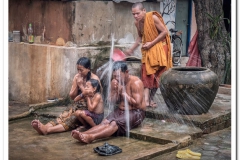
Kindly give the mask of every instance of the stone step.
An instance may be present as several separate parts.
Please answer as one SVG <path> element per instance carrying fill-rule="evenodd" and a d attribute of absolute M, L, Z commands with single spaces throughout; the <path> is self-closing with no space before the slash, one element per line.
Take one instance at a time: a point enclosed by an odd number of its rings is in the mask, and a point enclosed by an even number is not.
<path fill-rule="evenodd" d="M 155 101 L 157 102 L 158 106 L 159 107 L 153 108 L 148 107 L 146 113 L 146 117 L 149 118 L 163 120 L 167 121 L 180 123 L 198 127 L 203 130 L 203 133 L 211 133 L 228 127 L 231 126 L 231 95 L 229 94 L 221 94 L 224 93 L 225 89 L 221 87 L 221 92 L 219 92 L 216 96 L 212 105 L 207 113 L 199 115 L 182 115 L 174 113 L 170 113 L 162 97 L 161 93 L 157 92 L 155 96 Z"/>
<path fill-rule="evenodd" d="M 125 137 L 111 137 L 103 139 L 97 140 L 90 144 L 84 144 L 79 142 L 71 137 L 70 131 L 61 133 L 51 134 L 44 136 L 39 135 L 36 131 L 32 129 L 30 123 L 33 117 L 27 117 L 29 118 L 24 118 L 17 121 L 11 121 L 9 124 L 9 150 L 11 154 L 9 154 L 9 159 L 22 159 L 26 160 L 39 159 L 65 159 L 74 160 L 78 159 L 85 160 L 121 160 L 150 159 L 157 156 L 176 150 L 178 144 L 172 143 L 168 143 L 163 145 L 156 143 L 143 141 L 138 139 L 131 138 Z M 96 153 L 92 149 L 103 145 L 106 141 L 109 144 L 117 146 L 122 149 L 122 153 L 117 154 L 110 156 L 102 156 Z"/>
<path fill-rule="evenodd" d="M 192 141 L 193 140 L 202 136 L 202 131 L 200 128 L 193 126 L 189 126 L 185 124 L 174 123 L 172 122 L 167 122 L 163 120 L 160 120 L 145 118 L 141 126 L 137 128 L 130 131 L 130 137 L 133 138 L 156 143 L 163 144 L 173 143 L 177 144 L 177 148 L 180 148 L 188 146 Z"/>
<path fill-rule="evenodd" d="M 122 153 L 109 157 L 102 157 L 104 156 L 98 157 L 100 156 L 96 154 L 96 159 L 103 160 L 101 159 L 107 160 L 105 159 L 113 160 L 111 159 L 120 160 L 145 160 L 150 159 L 163 154 L 173 151 L 177 149 L 177 144 L 171 143 L 170 143 L 163 145 L 151 142 L 148 142 L 135 139 L 131 138 L 123 137 L 118 137 L 112 138 L 112 136 L 110 140 L 110 137 L 107 141 L 107 143 L 114 145 L 116 145 L 122 149 Z M 102 141 L 94 142 L 95 146 L 100 145 L 100 146 L 103 145 L 103 141 L 101 140 Z"/>
<path fill-rule="evenodd" d="M 161 96 L 161 92 L 156 94 L 158 108 L 152 108 L 148 107 L 146 113 L 147 117 L 139 127 L 130 131 L 130 137 L 111 137 L 95 141 L 90 144 L 83 144 L 70 137 L 70 132 L 65 132 L 57 134 L 52 134 L 45 136 L 39 136 L 36 131 L 33 130 L 30 123 L 34 118 L 39 118 L 44 123 L 57 116 L 69 106 L 62 105 L 52 106 L 44 107 L 41 105 L 31 105 L 29 110 L 33 110 L 35 117 L 29 117 L 9 122 L 9 149 L 17 152 L 11 152 L 9 159 L 16 159 L 20 157 L 27 160 L 36 158 L 52 159 L 53 156 L 56 159 L 87 159 L 85 160 L 97 159 L 101 160 L 112 159 L 150 159 L 161 155 L 190 145 L 194 139 L 201 137 L 205 133 L 213 132 L 231 125 L 231 95 L 218 93 L 211 108 L 208 113 L 200 115 L 186 115 L 170 114 L 165 103 Z M 122 148 L 123 152 L 112 156 L 100 156 L 96 153 L 93 152 L 93 147 L 102 146 L 105 142 Z M 107 114 L 107 109 L 104 110 Z"/>

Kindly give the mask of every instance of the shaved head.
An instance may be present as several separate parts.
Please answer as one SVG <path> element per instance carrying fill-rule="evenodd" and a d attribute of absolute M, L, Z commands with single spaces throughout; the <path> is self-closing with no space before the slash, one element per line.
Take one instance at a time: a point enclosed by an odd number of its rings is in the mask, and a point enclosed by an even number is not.
<path fill-rule="evenodd" d="M 141 10 L 145 9 L 144 8 L 143 4 L 140 2 L 136 2 L 138 3 L 134 3 L 132 6 L 132 8 L 137 8 Z"/>

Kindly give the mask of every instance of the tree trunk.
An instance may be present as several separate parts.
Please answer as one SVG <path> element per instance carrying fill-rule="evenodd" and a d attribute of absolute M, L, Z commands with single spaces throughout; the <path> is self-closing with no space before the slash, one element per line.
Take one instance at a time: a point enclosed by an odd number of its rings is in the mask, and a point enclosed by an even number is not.
<path fill-rule="evenodd" d="M 195 5 L 195 12 L 197 25 L 198 35 L 198 46 L 202 62 L 202 66 L 205 67 L 209 68 L 213 71 L 218 75 L 219 83 L 224 83 L 226 75 L 226 64 L 230 58 L 230 51 L 227 51 L 225 43 L 225 40 L 227 36 L 227 32 L 225 28 L 223 16 L 222 2 L 221 0 L 193 0 Z M 209 35 L 216 31 L 217 29 L 217 34 L 213 37 Z M 217 26 L 213 27 L 212 26 L 214 22 L 213 21 L 217 22 Z M 217 20 L 218 15 L 222 15 L 222 17 Z M 207 15 L 211 15 L 212 19 Z"/>

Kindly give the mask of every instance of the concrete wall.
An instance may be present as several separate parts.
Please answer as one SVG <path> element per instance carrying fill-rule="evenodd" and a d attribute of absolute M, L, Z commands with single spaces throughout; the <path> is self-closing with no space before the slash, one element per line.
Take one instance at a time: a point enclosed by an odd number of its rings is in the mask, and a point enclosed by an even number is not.
<path fill-rule="evenodd" d="M 67 97 L 72 83 L 73 76 L 77 73 L 76 67 L 76 63 L 79 58 L 83 56 L 89 57 L 92 61 L 92 66 L 93 72 L 109 58 L 112 36 L 113 33 L 115 44 L 121 44 L 119 47 L 124 49 L 133 43 L 136 36 L 136 30 L 133 21 L 134 19 L 131 13 L 131 9 L 132 3 L 126 2 L 117 3 L 110 1 L 106 2 L 100 1 L 73 1 L 69 2 L 55 1 L 45 1 L 33 0 L 29 1 L 23 0 L 9 0 L 9 31 L 20 30 L 23 37 L 25 27 L 32 22 L 35 36 L 41 36 L 45 25 L 45 41 L 40 44 L 14 43 L 9 41 L 9 100 L 14 100 L 26 103 L 34 103 L 45 102 L 47 98 L 60 97 Z M 67 47 L 54 45 L 57 37 L 62 37 L 66 42 L 71 41 L 78 45 L 78 47 Z M 159 3 L 149 2 L 144 2 L 145 6 L 147 10 L 159 10 Z"/>
<path fill-rule="evenodd" d="M 113 33 L 116 43 L 132 43 L 137 35 L 135 27 L 133 24 L 134 19 L 131 13 L 131 9 L 132 3 L 128 2 L 124 2 L 116 3 L 112 1 L 70 1 L 66 2 L 62 1 L 47 1 L 33 0 L 29 1 L 23 0 L 9 0 L 9 31 L 18 30 L 20 31 L 21 37 L 25 35 L 29 23 L 32 23 L 35 36 L 42 36 L 44 27 L 45 27 L 44 40 L 43 44 L 55 44 L 56 40 L 60 37 L 66 41 L 71 41 L 79 46 L 88 45 L 98 45 L 109 44 L 111 41 L 111 36 Z M 147 10 L 155 10 L 159 11 L 159 2 L 143 2 Z"/>
<path fill-rule="evenodd" d="M 67 97 L 71 87 L 73 77 L 77 72 L 76 67 L 76 63 L 79 58 L 83 56 L 89 57 L 92 62 L 92 68 L 97 68 L 103 64 L 95 62 L 96 58 L 100 62 L 104 63 L 109 54 L 110 47 L 102 48 L 104 47 L 81 47 L 77 48 L 69 47 L 58 47 L 50 45 L 31 44 L 23 43 L 25 44 L 10 42 L 9 45 L 9 99 L 23 102 L 30 103 L 45 102 L 47 98 L 60 97 Z"/>
<path fill-rule="evenodd" d="M 33 103 L 46 102 L 48 98 L 64 98 L 68 97 L 74 75 L 77 73 L 76 64 L 77 60 L 81 57 L 85 56 L 91 58 L 91 68 L 92 72 L 97 73 L 100 78 L 102 72 L 107 73 L 109 68 L 104 68 L 105 64 L 109 61 L 111 46 L 85 47 L 68 47 L 48 45 L 21 43 L 9 42 L 9 100 L 16 101 L 27 103 Z M 141 62 L 136 60 L 131 63 L 129 60 L 127 63 L 129 68 L 130 74 L 140 76 L 140 66 Z M 114 47 L 116 47 L 124 50 L 128 46 L 122 46 L 118 45 Z M 106 77 L 102 77 L 103 82 Z M 103 86 L 107 86 L 107 84 L 102 84 Z M 100 72 L 97 72 L 98 68 Z"/>

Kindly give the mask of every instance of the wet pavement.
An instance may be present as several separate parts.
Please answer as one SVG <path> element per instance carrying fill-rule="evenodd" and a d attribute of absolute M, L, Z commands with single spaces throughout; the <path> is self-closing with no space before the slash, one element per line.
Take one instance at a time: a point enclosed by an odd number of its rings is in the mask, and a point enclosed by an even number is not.
<path fill-rule="evenodd" d="M 197 139 L 193 141 L 193 143 L 187 147 L 179 149 L 180 150 L 190 149 L 191 150 L 195 152 L 201 153 L 201 160 L 231 160 L 231 127 L 228 127 L 228 128 L 218 131 L 208 134 L 203 135 L 202 137 Z M 178 150 L 158 156 L 152 159 L 153 160 L 176 160 L 178 159 L 176 156 Z"/>
<path fill-rule="evenodd" d="M 177 159 L 176 154 L 178 150 L 182 150 L 188 148 L 194 151 L 202 154 L 201 159 L 212 160 L 210 159 L 225 160 L 231 159 L 231 95 L 228 89 L 220 88 L 212 106 L 207 114 L 186 116 L 174 115 L 169 115 L 159 92 L 157 102 L 159 106 L 156 108 L 148 108 L 146 112 L 147 117 L 144 121 L 141 126 L 130 131 L 130 137 L 112 137 L 95 141 L 91 144 L 84 144 L 77 141 L 70 136 L 71 131 L 61 133 L 51 134 L 46 136 L 38 135 L 36 131 L 32 128 L 30 124 L 33 119 L 38 118 L 44 123 L 54 118 L 62 112 L 68 105 L 61 104 L 61 100 L 55 103 L 45 103 L 29 105 L 18 102 L 9 102 L 9 160 L 22 159 L 26 160 L 31 159 L 54 159 L 69 160 L 84 159 L 88 160 L 103 159 L 127 159 L 131 160 L 133 159 L 172 160 Z M 122 148 L 122 153 L 111 156 L 101 156 L 94 152 L 93 148 L 104 145 L 104 141 Z"/>

